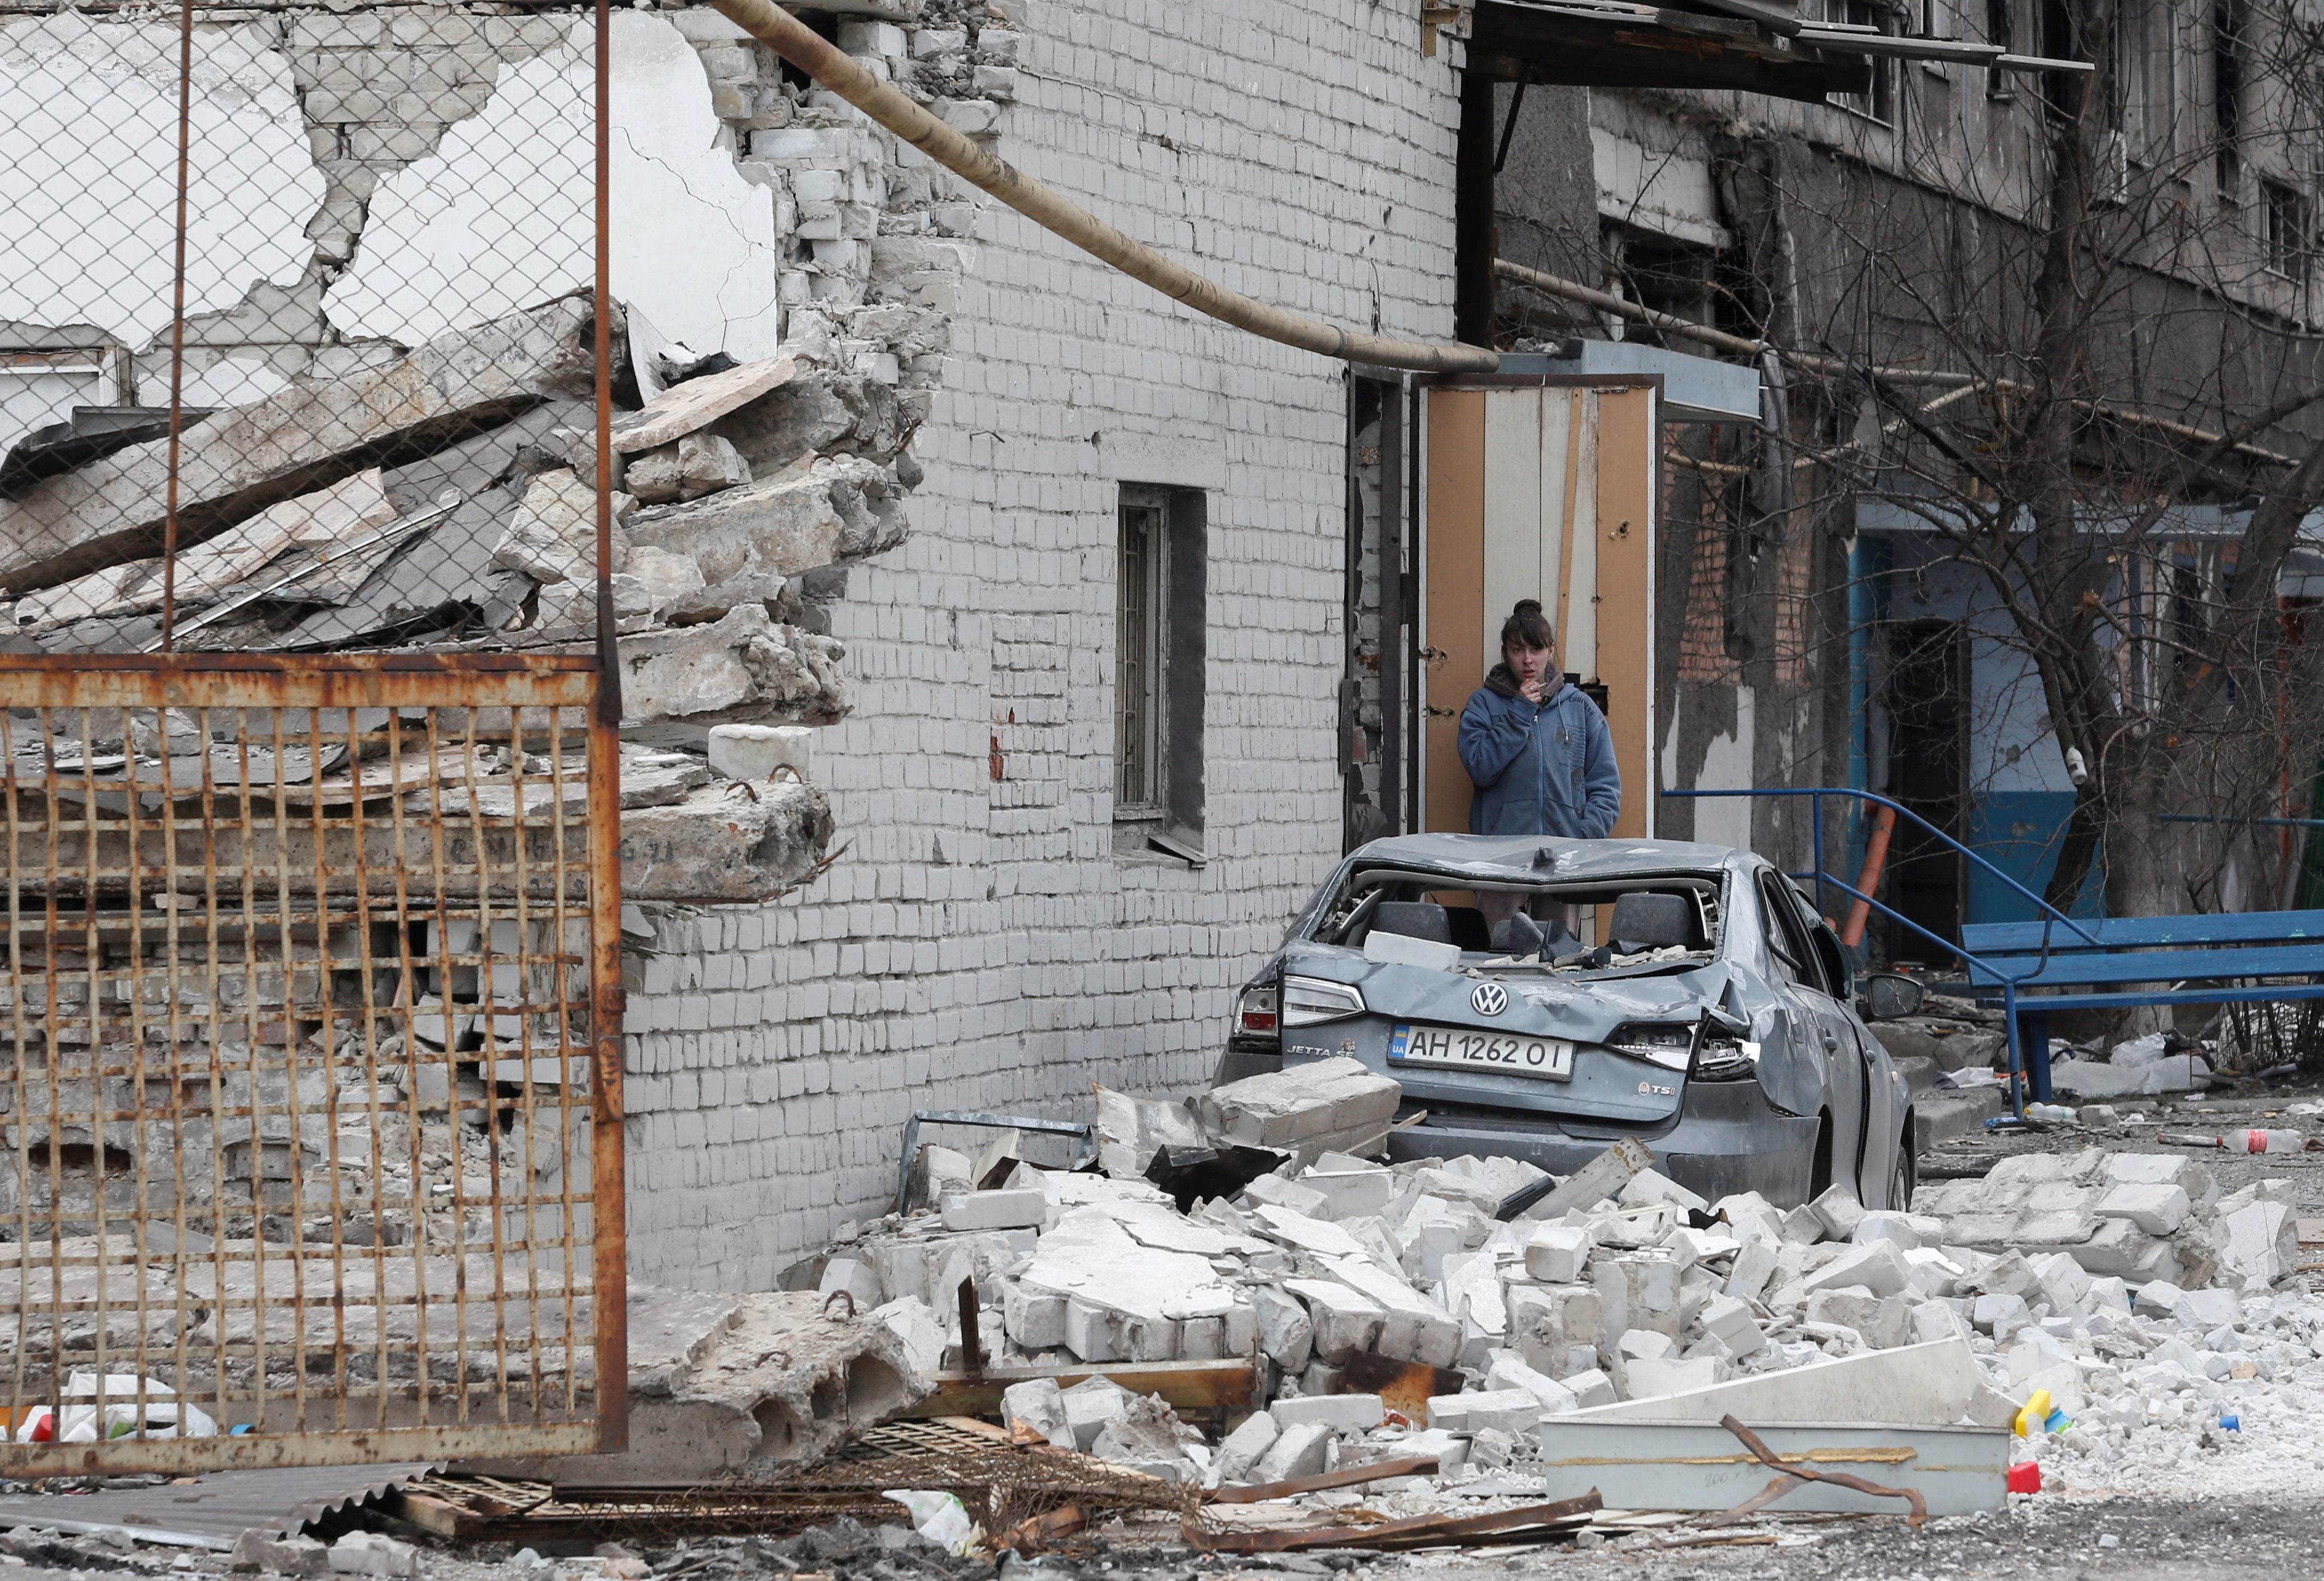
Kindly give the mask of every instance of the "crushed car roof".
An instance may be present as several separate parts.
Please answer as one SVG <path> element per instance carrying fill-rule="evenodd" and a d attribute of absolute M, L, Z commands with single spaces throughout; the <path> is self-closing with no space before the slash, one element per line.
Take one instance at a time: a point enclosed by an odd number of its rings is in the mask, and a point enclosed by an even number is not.
<path fill-rule="evenodd" d="M 1561 881 L 1665 871 L 1675 869 L 1722 868 L 1745 854 L 1730 847 L 1686 841 L 1641 839 L 1586 841 L 1542 836 L 1488 836 L 1446 833 L 1424 833 L 1377 840 L 1359 849 L 1351 859 L 1366 865 L 1405 864 L 1436 869 L 1452 869 Z M 1534 865 L 1536 853 L 1547 848 L 1558 857 L 1554 869 L 1546 873 Z"/>

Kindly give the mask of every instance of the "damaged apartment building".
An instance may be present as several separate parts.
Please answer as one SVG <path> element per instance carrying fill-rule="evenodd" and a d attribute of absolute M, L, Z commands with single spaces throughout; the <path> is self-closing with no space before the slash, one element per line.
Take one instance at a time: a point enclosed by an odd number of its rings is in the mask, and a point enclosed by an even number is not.
<path fill-rule="evenodd" d="M 1834 786 L 1888 795 L 2052 903 L 2122 912 L 2076 813 L 2096 793 L 2101 749 L 2064 718 L 2036 660 L 2039 639 L 1979 565 L 2034 550 L 2033 529 L 2007 523 L 1979 545 L 1955 532 L 1993 492 L 1981 465 L 2013 488 L 2025 470 L 2009 402 L 2060 348 L 2037 340 L 2046 216 L 2070 209 L 2106 262 L 2078 277 L 2089 307 L 2071 321 L 2070 510 L 2117 635 L 2092 643 L 2109 719 L 2158 718 L 2180 643 L 2200 642 L 2234 594 L 2255 504 L 2301 484 L 2319 417 L 2299 394 L 2315 384 L 2319 111 L 2302 23 L 2284 6 L 2147 4 L 1871 5 L 1835 0 L 1801 14 L 1875 36 L 1875 50 L 1932 41 L 1918 58 L 1875 53 L 1868 78 L 1843 92 L 1788 96 L 1726 88 L 1500 83 L 1471 168 L 1489 168 L 1494 222 L 1463 236 L 1463 336 L 1554 351 L 1580 337 L 1758 371 L 1763 423 L 1668 429 L 1655 659 L 1659 789 Z M 2313 815 L 2293 725 L 2284 756 L 2244 784 L 2181 779 L 2166 797 L 2186 816 L 2163 834 L 2168 910 L 2269 908 L 2312 893 L 2303 835 L 2236 838 L 2196 831 L 2255 814 Z M 2029 901 L 1901 823 L 1881 897 L 1928 933 L 1875 920 L 1873 939 L 1894 958 L 1944 964 L 1960 925 L 2033 915 Z M 1810 866 L 1805 802 L 1668 799 L 1659 831 L 1776 852 L 1795 869 Z M 2317 582 L 2324 520 L 2310 513 L 2291 548 L 2267 565 L 2292 644 Z M 1824 870 L 1856 878 L 1868 818 L 1829 800 Z M 2232 730 L 2226 711 L 2158 728 L 2187 744 Z M 1991 63 L 1997 50 L 2041 59 L 2015 71 Z M 2074 143 L 2083 198 L 2061 187 Z"/>

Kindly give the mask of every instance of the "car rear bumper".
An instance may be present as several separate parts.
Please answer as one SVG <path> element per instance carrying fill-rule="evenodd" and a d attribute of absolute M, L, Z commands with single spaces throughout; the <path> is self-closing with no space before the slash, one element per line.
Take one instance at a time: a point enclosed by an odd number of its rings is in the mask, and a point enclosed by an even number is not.
<path fill-rule="evenodd" d="M 1757 1081 L 1689 1082 L 1675 1122 L 1637 1131 L 1577 1121 L 1571 1125 L 1536 1115 L 1472 1109 L 1457 1114 L 1438 1113 L 1389 1135 L 1387 1149 L 1391 1161 L 1462 1156 L 1506 1156 L 1523 1160 L 1556 1175 L 1570 1175 L 1624 1135 L 1635 1135 L 1656 1155 L 1658 1171 L 1711 1201 L 1735 1192 L 1757 1190 L 1778 1207 L 1794 1206 L 1810 1198 L 1819 1122 L 1816 1117 L 1789 1116 L 1772 1108 Z M 1281 1068 L 1280 1057 L 1228 1050 L 1220 1062 L 1218 1084 Z"/>

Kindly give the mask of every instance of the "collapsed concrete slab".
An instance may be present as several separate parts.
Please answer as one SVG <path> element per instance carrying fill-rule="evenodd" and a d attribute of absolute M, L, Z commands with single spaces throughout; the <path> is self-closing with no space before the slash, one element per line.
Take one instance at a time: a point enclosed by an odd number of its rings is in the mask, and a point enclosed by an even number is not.
<path fill-rule="evenodd" d="M 630 543 L 685 553 L 699 566 L 706 587 L 683 602 L 677 618 L 702 620 L 780 592 L 783 578 L 876 554 L 900 543 L 907 529 L 899 504 L 904 491 L 890 469 L 859 457 L 824 457 L 767 480 L 724 489 L 687 502 L 641 510 L 626 522 Z"/>
<path fill-rule="evenodd" d="M 836 640 L 776 622 L 761 603 L 745 602 L 711 623 L 639 633 L 620 639 L 623 708 L 632 721 L 683 720 L 695 723 L 830 723 L 846 715 L 850 706 L 846 683 L 839 666 L 845 649 Z"/>
<path fill-rule="evenodd" d="M 567 299 L 429 342 L 391 363 L 334 379 L 294 381 L 287 390 L 193 424 L 181 435 L 179 492 L 180 547 L 189 548 L 281 501 L 311 492 L 360 472 L 417 459 L 513 418 L 553 397 L 586 395 L 593 383 L 584 301 Z M 170 444 L 165 438 L 134 446 L 37 485 L 23 500 L 0 502 L 0 591 L 20 593 L 45 587 L 161 549 Z"/>
<path fill-rule="evenodd" d="M 824 789 L 806 783 L 764 782 L 749 786 L 727 779 L 702 786 L 672 805 L 625 810 L 622 817 L 621 858 L 623 897 L 635 901 L 666 901 L 706 904 L 768 900 L 815 875 L 829 847 L 835 823 Z"/>
<path fill-rule="evenodd" d="M 593 1484 L 701 1480 L 822 1457 L 846 1434 L 893 1416 L 927 1393 L 927 1384 L 908 1364 L 900 1340 L 888 1325 L 865 1317 L 826 1317 L 825 1297 L 807 1291 L 729 1295 L 632 1285 L 629 1291 L 631 1348 L 630 1448 L 618 1455 L 466 1462 L 460 1470 Z"/>
<path fill-rule="evenodd" d="M 380 472 L 374 467 L 300 498 L 279 502 L 180 556 L 167 587 L 182 608 L 210 601 L 291 548 L 330 549 L 393 521 L 397 511 L 384 491 Z M 157 557 L 112 566 L 29 595 L 16 607 L 19 624 L 37 625 L 161 608 L 165 592 L 164 563 Z"/>

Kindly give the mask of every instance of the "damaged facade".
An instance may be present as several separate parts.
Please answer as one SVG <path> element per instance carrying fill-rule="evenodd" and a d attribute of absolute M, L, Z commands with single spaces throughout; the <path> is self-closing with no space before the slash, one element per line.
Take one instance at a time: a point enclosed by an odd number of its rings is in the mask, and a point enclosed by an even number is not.
<path fill-rule="evenodd" d="M 1737 91 L 1499 86 L 1491 256 L 1683 322 L 1676 329 L 1502 278 L 1466 294 L 1469 331 L 1528 347 L 1581 335 L 1760 367 L 1783 418 L 1788 454 L 1740 427 L 1671 431 L 1660 565 L 1661 789 L 1843 786 L 1893 795 L 2038 894 L 2058 871 L 2082 781 L 2066 756 L 2077 740 L 1988 577 L 1940 529 L 1954 505 L 1911 454 L 1926 438 L 1838 363 L 1816 374 L 1789 357 L 1752 357 L 1746 342 L 1881 364 L 1957 430 L 1986 433 L 1972 385 L 2039 365 L 2029 337 L 2043 214 L 2060 179 L 2055 137 L 2090 97 L 2091 214 L 2125 264 L 2097 284 L 2078 390 L 2121 405 L 2075 427 L 2071 488 L 2113 581 L 2098 580 L 2127 635 L 2114 654 L 2121 708 L 2134 715 L 2164 691 L 2128 653 L 2160 632 L 2200 632 L 2227 595 L 2255 501 L 2287 485 L 2317 435 L 2314 409 L 2273 409 L 2313 381 L 2314 245 L 2318 110 L 2291 19 L 2264 5 L 2201 11 L 2143 3 L 2046 8 L 2005 4 L 1885 20 L 1877 7 L 1846 14 L 1882 31 L 2100 62 L 2095 76 L 2013 75 L 1958 60 L 1877 59 L 1865 89 L 1804 101 Z M 2185 819 L 2161 843 L 2172 910 L 2230 911 L 2310 904 L 2301 837 L 2189 825 L 2308 812 L 2308 765 L 2281 797 L 2209 783 L 2175 786 Z M 2033 915 L 2002 878 L 1954 857 L 1903 825 L 1882 899 L 1947 941 L 1963 925 Z M 1799 801 L 1672 801 L 1661 832 L 1757 848 L 1807 867 L 1808 807 Z M 2276 579 L 2282 610 L 2307 607 L 2324 519 L 2310 514 Z M 2052 902 L 2125 915 L 2101 854 Z M 1940 945 L 1876 917 L 1873 943 L 1897 960 L 1945 961 Z M 1827 848 L 1826 869 L 1853 878 L 1863 858 L 1863 819 L 1828 803 L 1852 828 Z M 2171 506 L 2150 534 L 2119 523 L 2159 492 Z M 2157 458 L 2172 443 L 2186 446 L 2186 478 Z M 2096 785 L 2099 753 L 2084 740 L 2078 749 Z M 2250 443 L 2205 461 L 2221 434 Z"/>
<path fill-rule="evenodd" d="M 621 466 L 615 573 L 628 779 L 661 787 L 623 811 L 633 1272 L 695 1287 L 766 1289 L 787 1261 L 879 1202 L 902 1119 L 921 1107 L 1045 1107 L 1094 1076 L 1132 1090 L 1188 1087 L 1207 1074 L 1233 988 L 1341 845 L 1332 745 L 1340 636 L 1343 381 L 1330 364 L 1195 318 L 986 202 L 700 7 L 614 16 L 613 289 Z M 587 221 L 569 179 L 586 158 L 586 38 L 576 13 L 481 5 L 202 12 L 202 137 L 263 149 L 282 175 L 265 206 L 229 192 L 204 203 L 263 280 L 189 281 L 184 488 L 179 646 L 260 651 L 551 649 L 587 644 Z M 1004 4 L 803 13 L 879 74 L 1136 234 L 1293 310 L 1425 338 L 1449 331 L 1457 45 L 1425 54 L 1419 18 L 1392 7 L 1323 4 L 1254 19 L 1149 5 Z M 5 321 L 10 444 L 82 407 L 167 407 L 169 345 L 145 280 L 97 290 L 70 245 L 82 191 L 167 227 L 173 161 L 45 175 L 55 212 L 12 238 Z M 159 637 L 152 495 L 160 429 L 36 468 L 0 507 L 18 649 L 137 651 Z M 175 65 L 173 27 L 69 13 L 0 23 L 12 97 L 94 61 L 102 88 L 148 118 Z M 1167 722 L 1136 795 L 1116 796 L 1117 556 L 1134 530 L 1153 582 L 1139 639 Z M 104 538 L 60 529 L 73 510 L 134 501 Z M 520 204 L 557 223 L 508 226 Z"/>

